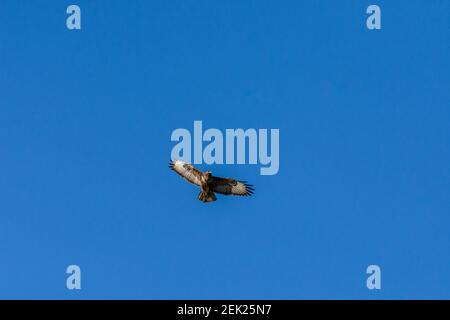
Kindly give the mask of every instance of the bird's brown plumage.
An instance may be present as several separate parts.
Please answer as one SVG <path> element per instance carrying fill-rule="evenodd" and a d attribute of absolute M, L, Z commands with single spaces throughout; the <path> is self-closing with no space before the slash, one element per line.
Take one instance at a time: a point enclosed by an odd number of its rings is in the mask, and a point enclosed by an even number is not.
<path fill-rule="evenodd" d="M 205 172 L 202 172 L 190 164 L 179 160 L 174 161 L 170 161 L 169 166 L 170 168 L 190 183 L 201 187 L 201 191 L 198 197 L 202 202 L 211 202 L 216 200 L 215 193 L 226 195 L 247 196 L 251 196 L 253 194 L 254 190 L 253 186 L 244 181 L 239 181 L 234 179 L 228 178 L 215 177 L 209 171 Z"/>

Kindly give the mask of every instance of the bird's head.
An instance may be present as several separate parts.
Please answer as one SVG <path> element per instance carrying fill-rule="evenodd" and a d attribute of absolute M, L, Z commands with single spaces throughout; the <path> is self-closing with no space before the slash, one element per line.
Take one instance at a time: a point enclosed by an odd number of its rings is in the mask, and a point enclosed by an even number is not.
<path fill-rule="evenodd" d="M 207 171 L 206 170 L 205 175 L 206 180 L 209 180 L 212 176 L 212 172 L 211 171 Z"/>

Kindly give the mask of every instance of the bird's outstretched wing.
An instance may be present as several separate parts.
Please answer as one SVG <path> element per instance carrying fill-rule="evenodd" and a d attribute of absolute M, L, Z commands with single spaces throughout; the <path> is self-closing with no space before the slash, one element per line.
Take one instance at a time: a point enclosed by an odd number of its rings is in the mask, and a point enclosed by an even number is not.
<path fill-rule="evenodd" d="M 216 177 L 213 176 L 211 186 L 213 191 L 220 194 L 227 195 L 247 196 L 251 196 L 254 192 L 253 186 L 244 181 L 238 181 L 233 179 Z"/>
<path fill-rule="evenodd" d="M 200 186 L 201 184 L 201 180 L 200 178 L 202 174 L 203 173 L 190 164 L 182 161 L 181 160 L 177 160 L 175 161 L 170 161 L 169 164 L 169 168 L 176 172 L 178 174 L 186 180 L 191 183 Z"/>

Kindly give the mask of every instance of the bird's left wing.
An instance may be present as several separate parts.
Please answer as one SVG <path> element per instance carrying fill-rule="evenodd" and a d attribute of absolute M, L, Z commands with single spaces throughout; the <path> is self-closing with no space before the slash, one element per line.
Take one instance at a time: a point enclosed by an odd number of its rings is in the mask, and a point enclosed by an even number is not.
<path fill-rule="evenodd" d="M 228 178 L 212 177 L 212 181 L 211 186 L 214 192 L 221 194 L 228 195 L 247 196 L 251 196 L 254 192 L 253 186 L 249 184 L 244 181 L 240 181 Z"/>
<path fill-rule="evenodd" d="M 202 174 L 203 173 L 190 164 L 179 160 L 175 160 L 177 161 L 170 161 L 169 166 L 170 168 L 189 182 L 196 185 L 200 186 L 201 184 L 201 180 L 200 178 Z"/>

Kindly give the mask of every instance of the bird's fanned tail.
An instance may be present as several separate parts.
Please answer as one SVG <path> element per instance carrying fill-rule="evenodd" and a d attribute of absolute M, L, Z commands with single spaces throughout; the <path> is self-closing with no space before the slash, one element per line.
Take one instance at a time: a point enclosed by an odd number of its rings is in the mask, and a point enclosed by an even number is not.
<path fill-rule="evenodd" d="M 210 191 L 209 192 L 203 191 L 201 191 L 198 196 L 198 199 L 203 202 L 213 202 L 217 200 L 216 196 L 215 196 L 214 192 Z"/>

